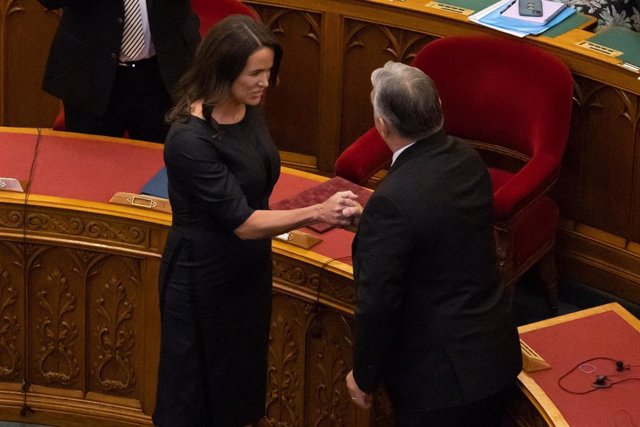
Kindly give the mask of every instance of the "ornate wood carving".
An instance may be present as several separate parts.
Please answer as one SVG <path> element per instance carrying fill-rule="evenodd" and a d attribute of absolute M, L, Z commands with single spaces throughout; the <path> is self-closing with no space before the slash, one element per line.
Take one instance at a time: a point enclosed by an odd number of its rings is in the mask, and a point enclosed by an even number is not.
<path fill-rule="evenodd" d="M 313 292 L 307 294 L 309 300 L 316 301 L 319 291 L 324 298 L 329 298 L 344 306 L 347 311 L 352 310 L 347 307 L 353 307 L 355 303 L 355 288 L 351 280 L 341 276 L 324 271 L 324 268 L 315 267 L 293 259 L 274 254 L 273 261 L 273 277 L 276 282 L 282 281 L 290 285 L 302 288 Z"/>
<path fill-rule="evenodd" d="M 352 349 L 352 326 L 345 316 L 329 310 L 322 310 L 314 321 L 317 332 L 309 335 L 307 343 L 307 356 L 306 369 L 307 381 L 305 397 L 306 426 L 328 426 L 353 425 L 356 420 L 356 409 L 345 386 L 345 378 L 351 367 Z"/>
<path fill-rule="evenodd" d="M 316 156 L 322 142 L 318 140 L 319 124 L 319 106 L 317 101 L 320 95 L 323 78 L 321 71 L 322 36 L 320 32 L 321 14 L 292 9 L 271 7 L 255 5 L 263 21 L 273 32 L 284 50 L 284 54 L 280 72 L 280 84 L 271 90 L 265 103 L 266 115 L 269 123 L 286 123 L 286 126 L 271 126 L 270 131 L 280 150 L 312 156 Z"/>
<path fill-rule="evenodd" d="M 147 237 L 147 233 L 145 229 L 139 226 L 114 220 L 107 221 L 74 215 L 43 213 L 30 213 L 27 217 L 27 227 L 29 231 L 57 233 L 68 235 L 87 237 L 93 239 L 97 239 L 139 245 L 146 241 Z"/>
<path fill-rule="evenodd" d="M 12 206 L 6 207 L 0 209 L 0 227 L 6 228 L 10 228 L 15 229 L 23 227 L 24 213 Z"/>
<path fill-rule="evenodd" d="M 128 298 L 125 285 L 121 278 L 113 275 L 101 290 L 100 295 L 95 302 L 98 316 L 102 320 L 95 328 L 95 337 L 97 344 L 98 358 L 93 364 L 92 374 L 105 391 L 122 391 L 131 388 L 135 383 L 135 372 L 132 357 L 135 344 L 134 331 L 127 325 L 133 316 L 134 306 Z"/>
<path fill-rule="evenodd" d="M 141 277 L 143 266 L 139 260 L 121 256 L 111 256 L 100 254 L 87 263 L 87 311 L 86 321 L 91 334 L 88 338 L 88 363 L 91 368 L 88 389 L 105 393 L 114 394 L 140 399 L 136 370 L 141 364 L 144 346 L 137 346 L 136 337 L 140 329 L 142 308 L 140 295 L 142 282 Z"/>
<path fill-rule="evenodd" d="M 581 117 L 583 135 L 581 153 L 583 157 L 582 186 L 580 208 L 576 219 L 582 223 L 624 238 L 629 238 L 631 222 L 631 205 L 633 194 L 633 170 L 636 146 L 634 139 L 636 131 L 633 118 L 636 113 L 636 97 L 601 83 L 589 82 L 584 84 Z M 611 126 L 601 126 L 606 122 Z"/>
<path fill-rule="evenodd" d="M 373 70 L 384 65 L 388 60 L 410 63 L 421 46 L 434 39 L 434 37 L 384 25 L 373 24 L 368 22 L 349 19 L 345 19 L 343 80 L 344 79 L 341 110 L 343 114 L 342 133 L 340 137 L 339 152 L 344 151 L 357 137 L 373 126 L 372 109 L 370 102 L 370 96 L 371 88 L 370 75 Z"/>
<path fill-rule="evenodd" d="M 77 294 L 69 287 L 69 279 L 59 266 L 55 266 L 50 270 L 46 272 L 46 282 L 36 285 L 37 300 L 40 308 L 35 327 L 40 345 L 34 361 L 36 375 L 48 385 L 71 385 L 80 373 L 80 364 L 77 357 L 76 347 L 79 331 L 78 323 L 70 314 L 77 309 Z"/>
<path fill-rule="evenodd" d="M 22 302 L 24 288 L 21 277 L 24 265 L 18 247 L 10 243 L 1 243 L 0 248 L 0 380 L 5 381 L 16 380 L 20 375 L 22 357 L 21 353 L 22 345 L 19 341 L 22 337 L 22 327 L 23 321 L 20 306 Z"/>
<path fill-rule="evenodd" d="M 284 295 L 275 294 L 273 298 L 273 309 L 270 333 L 267 402 L 267 415 L 263 425 L 272 426 L 300 426 L 304 425 L 301 418 L 304 405 L 304 397 L 302 388 L 305 378 L 303 356 L 305 349 L 303 340 L 304 334 L 304 326 L 308 312 L 309 304 Z"/>

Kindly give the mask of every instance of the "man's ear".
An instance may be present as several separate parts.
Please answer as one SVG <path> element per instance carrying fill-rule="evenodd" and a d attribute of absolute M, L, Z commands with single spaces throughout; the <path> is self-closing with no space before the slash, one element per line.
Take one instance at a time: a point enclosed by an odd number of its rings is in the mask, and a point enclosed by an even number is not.
<path fill-rule="evenodd" d="M 375 126 L 378 131 L 383 138 L 386 138 L 389 132 L 389 126 L 385 119 L 380 116 L 376 116 L 374 122 L 375 120 Z"/>

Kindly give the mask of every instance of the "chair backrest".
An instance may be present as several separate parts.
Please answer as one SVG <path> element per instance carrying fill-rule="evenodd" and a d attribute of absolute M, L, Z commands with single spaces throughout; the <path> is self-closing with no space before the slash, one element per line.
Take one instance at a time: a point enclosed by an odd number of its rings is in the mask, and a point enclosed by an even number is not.
<path fill-rule="evenodd" d="M 453 36 L 436 40 L 422 47 L 411 64 L 422 70 L 435 81 L 442 101 L 446 130 L 448 134 L 475 141 L 486 159 L 494 159 L 500 168 L 514 172 L 535 156 L 543 164 L 549 179 L 558 172 L 570 130 L 573 86 L 571 74 L 567 66 L 554 56 L 539 49 L 516 41 L 486 36 Z M 391 158 L 391 152 L 375 129 L 371 128 L 340 154 L 335 165 L 337 175 L 362 185 Z M 488 166 L 497 166 L 490 161 Z"/>
<path fill-rule="evenodd" d="M 554 56 L 537 48 L 513 40 L 483 36 L 459 36 L 438 39 L 424 46 L 417 54 L 412 65 L 422 70 L 435 81 L 442 101 L 445 120 L 445 130 L 452 135 L 489 144 L 518 152 L 530 157 L 543 154 L 558 169 L 567 142 L 571 119 L 573 85 L 571 74 L 567 66 Z"/>
<path fill-rule="evenodd" d="M 203 38 L 210 28 L 226 16 L 234 14 L 241 14 L 250 16 L 255 19 L 259 19 L 258 14 L 249 6 L 238 0 L 191 0 L 191 7 L 198 16 L 200 20 L 200 34 Z"/>

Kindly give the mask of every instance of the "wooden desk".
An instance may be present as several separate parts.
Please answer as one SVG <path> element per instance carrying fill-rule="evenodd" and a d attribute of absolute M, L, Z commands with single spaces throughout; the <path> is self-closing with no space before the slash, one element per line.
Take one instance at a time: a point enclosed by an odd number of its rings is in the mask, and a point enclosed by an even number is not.
<path fill-rule="evenodd" d="M 279 86 L 270 90 L 266 108 L 274 139 L 289 166 L 332 176 L 336 157 L 372 125 L 370 72 L 390 60 L 410 62 L 419 48 L 437 38 L 458 35 L 488 35 L 505 38 L 516 38 L 467 21 L 458 15 L 424 7 L 428 0 L 246 0 L 259 14 L 263 22 L 273 29 L 284 51 Z M 584 29 L 576 29 L 557 37 L 541 36 L 516 39 L 521 43 L 536 46 L 558 57 L 571 68 L 574 79 L 574 99 L 572 127 L 560 177 L 551 196 L 559 203 L 562 220 L 556 245 L 559 271 L 563 276 L 640 304 L 640 204 L 637 196 L 640 192 L 640 137 L 640 81 L 637 74 L 616 65 L 617 60 L 579 47 L 575 44 L 593 34 Z M 58 100 L 42 92 L 41 83 L 50 44 L 58 24 L 60 11 L 46 11 L 37 0 L 0 0 L 0 20 L 5 30 L 0 39 L 0 125 L 50 127 L 60 107 Z"/>
<path fill-rule="evenodd" d="M 520 327 L 520 337 L 551 365 L 551 369 L 530 373 L 522 372 L 519 376 L 519 386 L 524 395 L 514 400 L 511 410 L 512 415 L 520 426 L 534 426 L 545 425 L 561 427 L 572 426 L 638 425 L 640 418 L 639 398 L 640 394 L 640 321 L 618 304 L 612 303 Z M 631 378 L 637 378 L 603 389 L 594 389 L 591 384 L 598 374 L 607 375 L 614 381 Z M 577 365 L 592 358 L 598 358 L 587 363 L 598 370 L 594 373 L 581 372 Z M 603 359 L 610 358 L 632 365 L 628 371 L 616 372 L 614 361 Z M 585 394 L 571 394 L 561 388 L 557 381 L 568 372 L 572 373 L 561 381 L 564 388 L 576 392 L 589 392 Z"/>
<path fill-rule="evenodd" d="M 20 128 L 0 128 L 0 176 L 32 181 L 30 195 L 0 190 L 0 419 L 55 425 L 149 425 L 154 406 L 159 345 L 159 321 L 157 285 L 160 260 L 171 219 L 170 214 L 107 203 L 115 191 L 137 192 L 162 166 L 162 145 L 121 139 Z M 350 262 L 350 246 L 353 234 L 343 230 L 332 230 L 321 235 L 324 241 L 309 251 L 274 240 L 274 288 L 271 331 L 267 422 L 285 425 L 335 425 L 369 425 L 369 415 L 355 409 L 343 383 L 351 364 L 352 310 L 356 299 Z M 326 178 L 284 168 L 271 202 L 290 197 Z M 19 413 L 25 403 L 36 412 Z"/>
<path fill-rule="evenodd" d="M 66 426 L 94 425 L 115 426 L 149 425 L 155 401 L 157 358 L 159 351 L 159 322 L 157 286 L 159 264 L 171 219 L 170 214 L 107 203 L 115 191 L 139 192 L 145 182 L 162 167 L 162 146 L 128 140 L 21 128 L 0 128 L 0 168 L 0 176 L 17 178 L 24 182 L 32 176 L 32 191 L 25 201 L 25 194 L 0 191 L 0 407 L 0 419 Z M 277 240 L 273 241 L 273 311 L 269 352 L 267 416 L 262 425 L 303 426 L 313 425 L 392 426 L 391 409 L 382 395 L 378 395 L 372 412 L 357 410 L 347 392 L 343 380 L 351 367 L 355 294 L 350 256 L 352 233 L 342 230 L 332 230 L 321 235 L 323 242 L 308 251 Z M 531 377 L 521 374 L 523 396 L 512 405 L 512 415 L 522 425 L 535 425 L 536 420 L 545 420 L 551 425 L 561 425 L 560 414 Z M 271 203 L 293 196 L 327 178 L 284 167 Z M 521 328 L 521 334 L 596 313 L 592 310 Z M 20 415 L 24 402 L 35 411 Z M 32 157 L 37 151 L 38 158 L 32 171 Z"/>

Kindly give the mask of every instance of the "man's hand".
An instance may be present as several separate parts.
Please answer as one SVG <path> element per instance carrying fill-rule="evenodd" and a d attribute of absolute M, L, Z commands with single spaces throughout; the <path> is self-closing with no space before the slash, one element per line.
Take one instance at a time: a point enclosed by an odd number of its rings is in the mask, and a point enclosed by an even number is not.
<path fill-rule="evenodd" d="M 353 219 L 351 216 L 346 216 L 343 212 L 345 209 L 359 205 L 355 200 L 359 196 L 348 190 L 337 192 L 332 196 L 319 205 L 318 218 L 319 222 L 323 222 L 342 227 L 351 226 Z"/>
<path fill-rule="evenodd" d="M 353 371 L 350 371 L 346 377 L 346 385 L 352 400 L 354 404 L 364 409 L 368 409 L 371 407 L 373 399 L 371 395 L 367 394 L 360 389 L 355 381 L 353 375 Z"/>
<path fill-rule="evenodd" d="M 351 223 L 348 226 L 342 227 L 348 230 L 356 232 L 358 227 L 360 218 L 363 210 L 362 206 L 357 202 L 355 202 L 355 206 L 345 207 L 342 211 L 343 216 L 351 219 Z"/>

